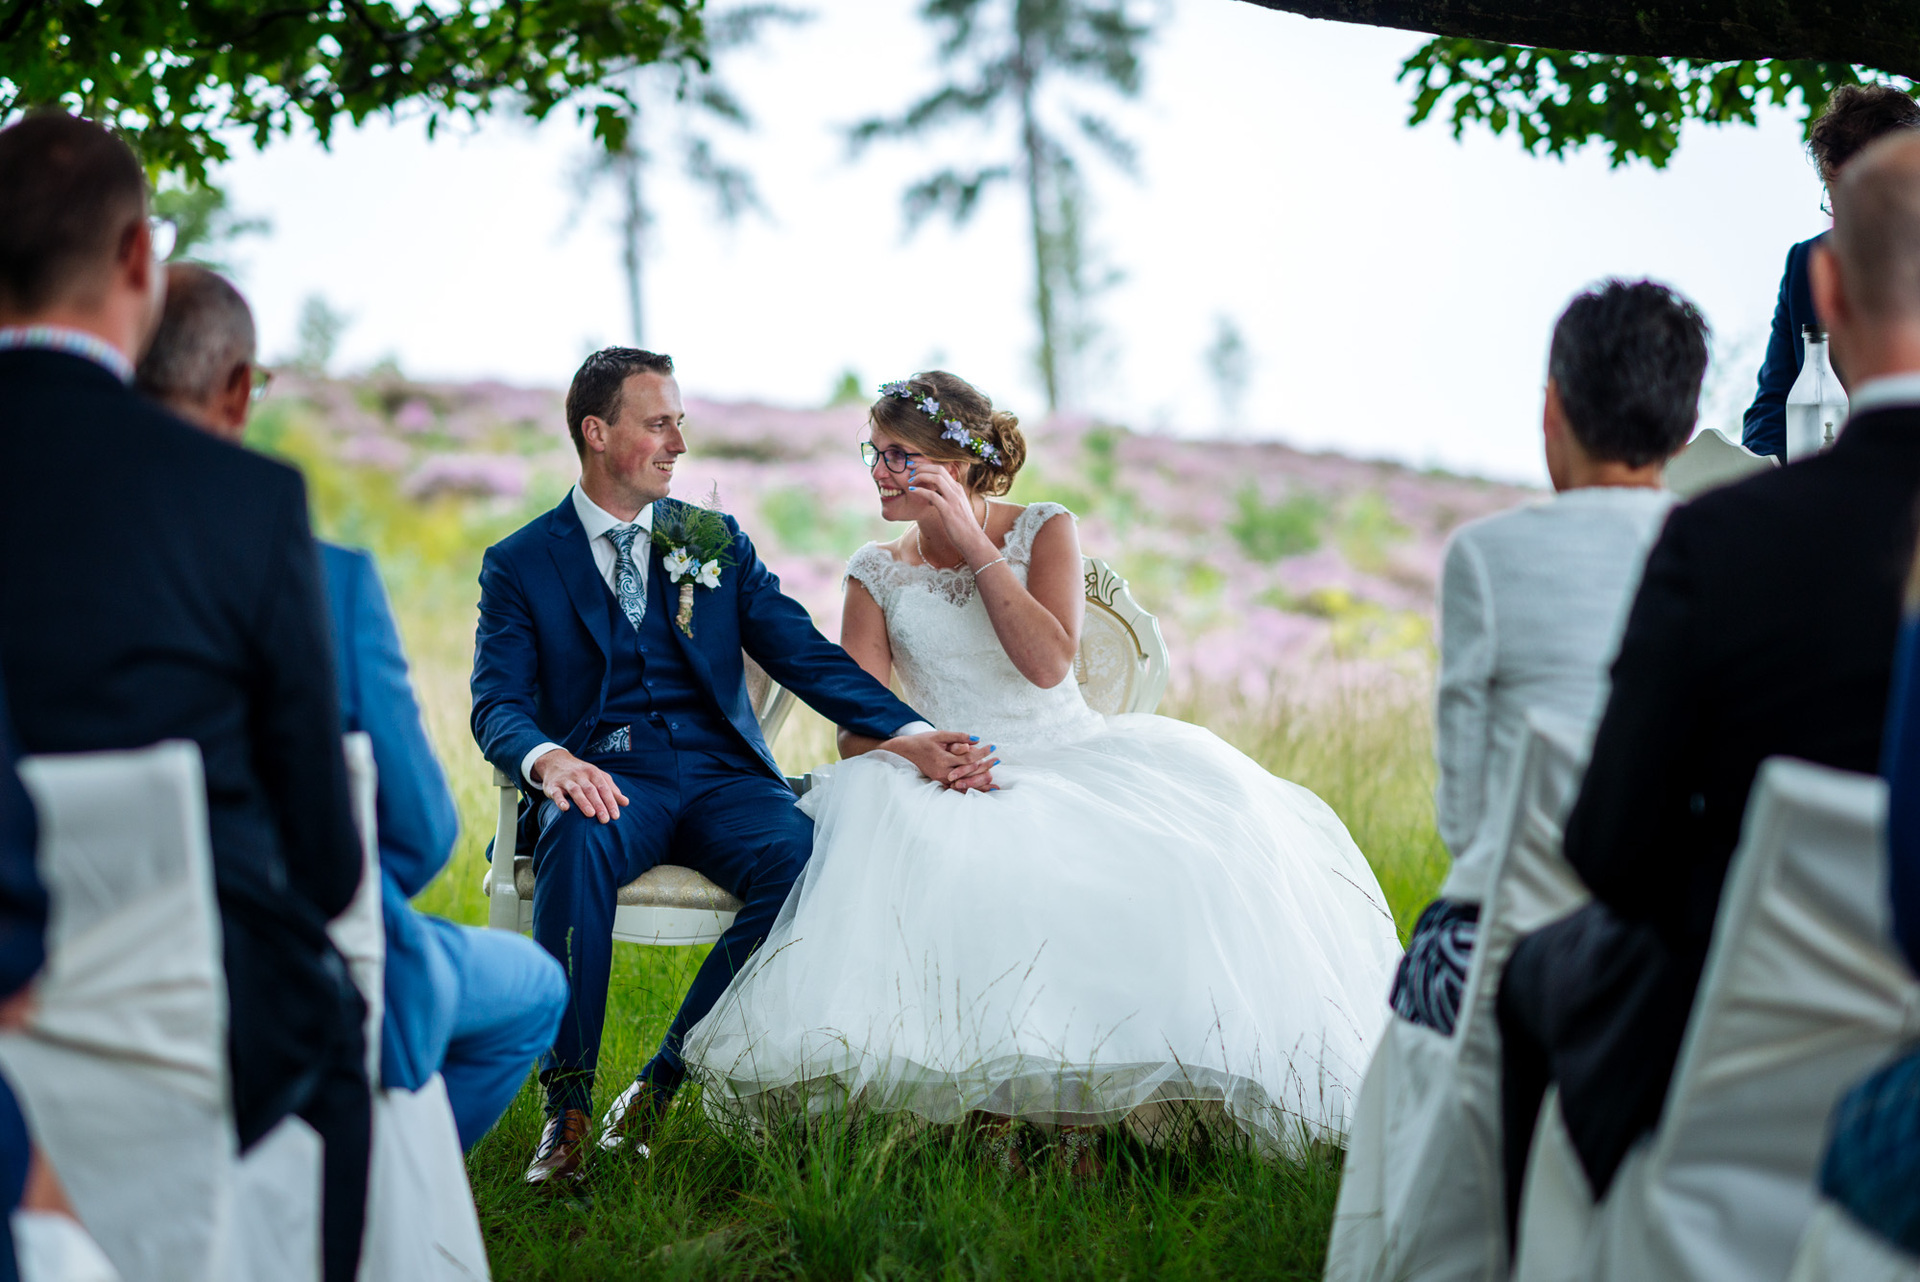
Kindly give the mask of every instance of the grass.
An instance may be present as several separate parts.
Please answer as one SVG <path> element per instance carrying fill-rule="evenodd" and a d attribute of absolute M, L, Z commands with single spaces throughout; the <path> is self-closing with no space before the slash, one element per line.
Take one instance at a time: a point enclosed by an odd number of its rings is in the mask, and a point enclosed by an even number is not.
<path fill-rule="evenodd" d="M 1188 1143 L 1150 1150 L 1116 1137 L 1100 1178 L 1073 1185 L 1041 1157 L 1027 1178 L 998 1175 L 949 1132 L 886 1118 L 772 1134 L 758 1142 L 688 1106 L 674 1110 L 651 1162 L 595 1154 L 583 1199 L 529 1195 L 520 1180 L 542 1123 L 532 1083 L 469 1158 L 469 1170 L 497 1279 L 596 1279 L 1319 1278 L 1337 1185 L 1339 1150 L 1312 1146 L 1294 1160 L 1264 1160 L 1235 1145 Z M 480 882 L 496 797 L 467 729 L 467 692 L 479 551 L 537 510 L 496 509 L 454 499 L 412 504 L 306 450 L 286 448 L 309 470 L 321 532 L 370 546 L 380 555 L 427 722 L 460 805 L 463 833 L 450 867 L 417 901 L 420 908 L 476 925 L 486 917 Z M 1313 700 L 1254 705 L 1224 690 L 1192 693 L 1162 711 L 1210 727 L 1272 771 L 1312 788 L 1340 813 L 1378 873 L 1403 934 L 1444 874 L 1444 854 L 1432 825 L 1430 732 L 1422 692 L 1350 686 L 1331 672 Z M 617 947 L 595 1115 L 651 1054 L 702 956 L 701 950 Z M 832 756 L 830 727 L 802 707 L 775 744 L 783 766 L 796 773 Z"/>

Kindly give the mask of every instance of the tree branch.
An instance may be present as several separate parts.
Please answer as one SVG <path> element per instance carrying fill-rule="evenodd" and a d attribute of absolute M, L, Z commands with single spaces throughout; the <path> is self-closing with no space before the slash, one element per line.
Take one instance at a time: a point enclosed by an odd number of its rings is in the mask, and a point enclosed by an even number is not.
<path fill-rule="evenodd" d="M 1621 55 L 1728 61 L 1784 59 L 1853 64 L 1920 81 L 1920 24 L 1915 21 L 1912 0 L 1678 0 L 1585 0 L 1579 4 L 1549 4 L 1536 0 L 1246 0 L 1266 7 L 1309 17 L 1527 46 Z"/>

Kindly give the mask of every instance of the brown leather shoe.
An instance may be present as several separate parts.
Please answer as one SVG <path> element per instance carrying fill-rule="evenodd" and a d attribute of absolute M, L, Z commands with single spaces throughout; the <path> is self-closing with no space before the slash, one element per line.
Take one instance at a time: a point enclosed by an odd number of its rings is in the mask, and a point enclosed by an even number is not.
<path fill-rule="evenodd" d="M 559 1115 L 548 1119 L 534 1158 L 525 1175 L 525 1183 L 535 1187 L 559 1187 L 578 1177 L 589 1123 L 588 1115 L 580 1109 L 565 1109 Z"/>
<path fill-rule="evenodd" d="M 602 1149 L 610 1151 L 626 1149 L 641 1157 L 650 1157 L 649 1141 L 657 1124 L 664 1115 L 671 1097 L 648 1082 L 636 1080 L 611 1105 L 602 1119 L 602 1128 L 598 1143 Z"/>

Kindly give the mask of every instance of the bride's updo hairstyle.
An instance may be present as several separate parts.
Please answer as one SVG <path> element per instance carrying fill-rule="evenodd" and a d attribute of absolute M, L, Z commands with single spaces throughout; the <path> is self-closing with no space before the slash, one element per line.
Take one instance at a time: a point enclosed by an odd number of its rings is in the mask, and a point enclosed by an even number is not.
<path fill-rule="evenodd" d="M 913 393 L 910 398 L 894 394 L 883 395 L 871 408 L 870 422 L 911 450 L 937 461 L 967 463 L 962 482 L 970 492 L 993 497 L 1007 494 L 1026 457 L 1026 445 L 1015 414 L 995 410 L 990 399 L 971 384 L 951 373 L 936 370 L 919 373 L 900 384 L 887 385 Z M 969 436 L 981 444 L 972 448 L 951 438 L 944 424 L 956 420 Z M 921 407 L 927 397 L 939 403 L 937 419 Z"/>

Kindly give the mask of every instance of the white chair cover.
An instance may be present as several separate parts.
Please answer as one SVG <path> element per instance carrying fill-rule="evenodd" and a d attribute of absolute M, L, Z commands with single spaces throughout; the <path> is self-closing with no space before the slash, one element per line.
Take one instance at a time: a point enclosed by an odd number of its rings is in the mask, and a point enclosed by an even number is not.
<path fill-rule="evenodd" d="M 1584 770 L 1588 736 L 1583 726 L 1536 716 L 1514 773 L 1506 848 L 1493 872 L 1462 1000 L 1461 1017 L 1452 1038 L 1399 1018 L 1390 1020 L 1358 1094 L 1325 1275 L 1330 1282 L 1398 1282 L 1403 1279 L 1495 1282 L 1506 1275 L 1499 1117 L 1499 1042 L 1493 1007 L 1502 968 L 1518 937 L 1566 913 L 1583 901 L 1586 893 L 1559 856 L 1561 826 Z"/>
<path fill-rule="evenodd" d="M 1812 1213 L 1787 1282 L 1920 1282 L 1920 1260 L 1908 1255 L 1859 1224 L 1836 1204 L 1823 1199 Z"/>
<path fill-rule="evenodd" d="M 1880 779 L 1774 758 L 1761 766 L 1715 927 L 1713 945 L 1658 1131 L 1628 1154 L 1584 1244 L 1559 1244 L 1577 1269 L 1525 1276 L 1748 1282 L 1785 1278 L 1816 1201 L 1814 1181 L 1834 1104 L 1845 1090 L 1920 1031 L 1920 990 L 1890 945 L 1883 834 L 1886 789 Z M 1534 1204 L 1531 1176 L 1522 1239 L 1530 1235 Z M 1587 1194 L 1583 1183 L 1559 1196 L 1576 1201 Z"/>
<path fill-rule="evenodd" d="M 464 1282 L 491 1277 L 455 1121 L 441 1076 L 436 1075 L 417 1091 L 385 1089 L 376 1096 L 367 1232 L 359 1276 L 362 1282 Z"/>
<path fill-rule="evenodd" d="M 442 1079 L 437 1075 L 418 1091 L 377 1089 L 374 1096 L 372 1154 L 365 1233 L 358 1276 L 361 1282 L 458 1282 L 490 1276 L 455 1123 Z M 264 1278 L 317 1282 L 321 1268 L 320 1226 L 322 1146 L 313 1130 L 297 1118 L 288 1118 L 242 1160 L 238 1196 L 241 1213 L 233 1255 L 232 1282 Z M 349 907 L 329 926 L 330 937 L 347 962 L 368 1009 L 367 1036 L 370 1080 L 378 1084 L 384 988 L 384 926 L 375 814 L 377 774 L 367 735 L 345 735 L 349 785 L 366 861 L 361 885 Z"/>
<path fill-rule="evenodd" d="M 51 901 L 47 964 L 38 984 L 39 1009 L 28 1031 L 0 1037 L 0 1067 L 17 1094 L 34 1135 L 60 1175 L 80 1219 L 127 1282 L 203 1282 L 222 1273 L 220 1255 L 230 1212 L 232 1135 L 225 1062 L 226 1005 L 200 754 L 194 743 L 170 742 L 137 751 L 26 758 L 20 769 L 41 821 L 39 867 Z"/>

